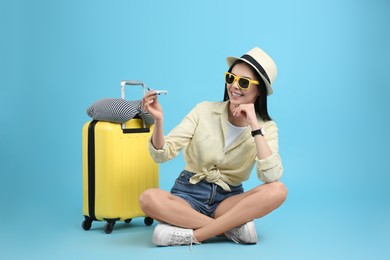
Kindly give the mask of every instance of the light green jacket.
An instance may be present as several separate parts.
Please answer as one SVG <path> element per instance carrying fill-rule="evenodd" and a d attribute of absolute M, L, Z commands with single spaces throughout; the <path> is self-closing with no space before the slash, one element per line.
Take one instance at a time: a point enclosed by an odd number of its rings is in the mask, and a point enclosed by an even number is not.
<path fill-rule="evenodd" d="M 195 173 L 190 182 L 195 184 L 204 179 L 209 182 L 214 183 L 222 187 L 225 191 L 230 191 L 229 185 L 236 186 L 248 179 L 255 163 L 258 178 L 264 182 L 274 182 L 281 178 L 283 171 L 282 164 L 278 150 L 278 129 L 275 122 L 258 119 L 261 127 L 264 127 L 265 133 L 265 137 L 272 152 L 269 157 L 261 160 L 257 158 L 255 143 L 249 126 L 225 151 L 225 136 L 227 132 L 228 108 L 229 101 L 224 102 L 203 102 L 198 104 L 165 138 L 165 143 L 162 149 L 158 150 L 153 147 L 151 140 L 149 143 L 149 148 L 151 155 L 155 162 L 160 163 L 173 159 L 184 148 L 183 153 L 186 164 L 185 170 Z"/>

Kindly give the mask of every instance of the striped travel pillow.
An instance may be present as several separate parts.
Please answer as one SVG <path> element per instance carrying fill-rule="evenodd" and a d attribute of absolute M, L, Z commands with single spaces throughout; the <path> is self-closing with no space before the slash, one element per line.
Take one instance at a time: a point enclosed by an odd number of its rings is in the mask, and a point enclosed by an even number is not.
<path fill-rule="evenodd" d="M 121 98 L 106 98 L 97 101 L 89 107 L 86 111 L 89 116 L 95 120 L 99 120 L 118 123 L 124 123 L 128 121 L 138 115 L 144 120 L 146 124 L 153 124 L 154 122 L 153 118 L 147 113 L 141 110 L 141 100 L 131 101 L 126 100 Z"/>

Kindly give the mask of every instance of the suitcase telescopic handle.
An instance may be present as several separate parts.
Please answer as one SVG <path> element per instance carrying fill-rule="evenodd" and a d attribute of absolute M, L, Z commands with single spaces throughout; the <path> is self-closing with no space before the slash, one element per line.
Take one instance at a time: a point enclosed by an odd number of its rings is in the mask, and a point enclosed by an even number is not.
<path fill-rule="evenodd" d="M 121 86 L 121 98 L 124 99 L 125 99 L 125 87 L 126 85 L 135 86 L 142 86 L 143 91 L 143 95 L 145 95 L 146 91 L 146 86 L 143 82 L 134 80 L 122 80 L 120 84 Z M 124 122 L 122 125 L 122 126 L 123 131 L 126 127 L 126 125 Z M 144 119 L 143 122 L 143 128 L 146 129 L 146 125 Z"/>
<path fill-rule="evenodd" d="M 142 86 L 143 90 L 143 95 L 145 95 L 146 91 L 146 86 L 143 82 L 132 80 L 122 80 L 121 83 L 121 98 L 125 99 L 125 87 L 126 85 L 135 86 Z"/>

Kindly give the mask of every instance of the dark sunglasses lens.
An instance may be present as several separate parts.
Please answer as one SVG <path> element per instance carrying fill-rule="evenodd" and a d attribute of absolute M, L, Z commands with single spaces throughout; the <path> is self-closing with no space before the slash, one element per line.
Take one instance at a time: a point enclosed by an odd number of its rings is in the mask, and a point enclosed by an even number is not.
<path fill-rule="evenodd" d="M 232 84 L 234 80 L 234 76 L 230 74 L 226 74 L 225 77 L 225 79 L 226 83 L 231 84 Z"/>
<path fill-rule="evenodd" d="M 240 87 L 245 89 L 248 88 L 250 83 L 249 82 L 247 79 L 241 78 L 239 80 L 239 85 L 242 86 Z"/>

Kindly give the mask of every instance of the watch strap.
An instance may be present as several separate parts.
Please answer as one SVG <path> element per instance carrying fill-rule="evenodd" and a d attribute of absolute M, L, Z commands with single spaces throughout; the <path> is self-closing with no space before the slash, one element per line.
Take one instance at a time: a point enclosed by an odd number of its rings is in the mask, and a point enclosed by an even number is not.
<path fill-rule="evenodd" d="M 264 136 L 263 133 L 262 128 L 259 129 L 251 131 L 252 138 L 253 137 L 257 135 L 260 135 Z"/>

